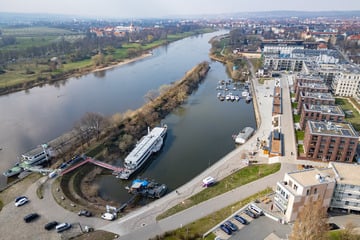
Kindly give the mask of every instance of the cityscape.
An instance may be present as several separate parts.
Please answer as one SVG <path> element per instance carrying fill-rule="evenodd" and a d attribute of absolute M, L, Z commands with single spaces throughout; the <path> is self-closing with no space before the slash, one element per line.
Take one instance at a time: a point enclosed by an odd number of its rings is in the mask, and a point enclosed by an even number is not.
<path fill-rule="evenodd" d="M 360 239 L 360 147 L 359 143 L 360 121 L 360 4 L 354 0 L 342 4 L 329 1 L 327 6 L 321 7 L 324 2 L 295 4 L 287 2 L 259 5 L 262 1 L 247 3 L 237 11 L 235 2 L 227 0 L 221 5 L 201 2 L 194 4 L 195 10 L 176 1 L 170 6 L 159 0 L 153 1 L 154 11 L 145 11 L 149 3 L 138 6 L 134 3 L 125 4 L 120 11 L 118 3 L 110 0 L 102 6 L 92 3 L 76 12 L 77 3 L 70 7 L 59 6 L 57 10 L 41 0 L 26 8 L 17 1 L 5 4 L 0 17 L 0 169 L 0 239 L 214 239 L 219 240 L 256 239 Z"/>

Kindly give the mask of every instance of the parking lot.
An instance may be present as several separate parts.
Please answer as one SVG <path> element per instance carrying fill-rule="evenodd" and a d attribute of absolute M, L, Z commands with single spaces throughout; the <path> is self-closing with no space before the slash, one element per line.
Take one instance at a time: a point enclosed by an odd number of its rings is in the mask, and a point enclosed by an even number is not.
<path fill-rule="evenodd" d="M 227 219 L 237 226 L 238 230 L 237 231 L 233 231 L 231 235 L 229 235 L 220 228 L 220 224 L 213 232 L 217 237 L 221 239 L 234 240 L 243 239 L 262 240 L 271 234 L 275 234 L 277 236 L 281 239 L 286 239 L 288 235 L 291 231 L 291 227 L 288 225 L 284 225 L 269 218 L 265 216 L 259 216 L 255 219 L 247 215 L 244 211 L 247 208 L 243 208 L 236 214 L 246 219 L 249 222 L 246 225 L 242 224 L 233 217 Z M 261 229 L 261 231 L 258 230 Z"/>

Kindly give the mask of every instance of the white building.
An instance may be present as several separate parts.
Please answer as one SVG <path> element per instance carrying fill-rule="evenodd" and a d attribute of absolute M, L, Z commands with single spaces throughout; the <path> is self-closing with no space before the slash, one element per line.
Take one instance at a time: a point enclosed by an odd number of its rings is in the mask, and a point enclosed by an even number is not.
<path fill-rule="evenodd" d="M 348 71 L 348 69 L 344 69 L 344 71 L 342 72 L 334 78 L 333 82 L 331 87 L 333 92 L 336 96 L 351 97 L 356 97 L 359 91 L 360 76 L 360 72 L 358 71 Z"/>

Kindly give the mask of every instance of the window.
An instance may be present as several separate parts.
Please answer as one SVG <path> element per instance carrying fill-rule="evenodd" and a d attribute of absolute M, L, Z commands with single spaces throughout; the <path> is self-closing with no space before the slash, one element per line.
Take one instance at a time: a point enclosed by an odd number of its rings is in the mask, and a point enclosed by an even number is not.
<path fill-rule="evenodd" d="M 295 183 L 293 189 L 296 190 L 297 190 L 298 187 Z"/>
<path fill-rule="evenodd" d="M 310 195 L 310 189 L 307 189 L 306 195 L 308 195 L 306 196 Z"/>
<path fill-rule="evenodd" d="M 314 194 L 317 194 L 317 188 L 314 189 Z"/>

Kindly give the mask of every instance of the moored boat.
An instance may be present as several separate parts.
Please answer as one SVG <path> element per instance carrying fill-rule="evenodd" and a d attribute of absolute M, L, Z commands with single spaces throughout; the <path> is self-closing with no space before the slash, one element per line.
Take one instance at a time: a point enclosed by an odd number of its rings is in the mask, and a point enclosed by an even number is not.
<path fill-rule="evenodd" d="M 253 128 L 249 127 L 244 127 L 246 128 L 243 128 L 235 138 L 235 142 L 239 144 L 243 144 L 251 137 L 255 130 Z"/>
<path fill-rule="evenodd" d="M 121 179 L 127 179 L 143 165 L 151 155 L 153 153 L 158 152 L 161 148 L 163 144 L 163 140 L 166 134 L 167 130 L 167 126 L 165 125 L 161 127 L 156 127 L 152 129 L 153 130 L 148 129 L 148 134 L 143 137 L 137 144 L 135 148 L 131 151 L 124 161 L 124 170 L 118 173 L 117 177 Z"/>
<path fill-rule="evenodd" d="M 2 174 L 6 177 L 11 177 L 19 174 L 23 171 L 25 170 L 23 168 L 18 165 L 20 164 L 16 164 L 15 166 L 9 169 Z"/>

